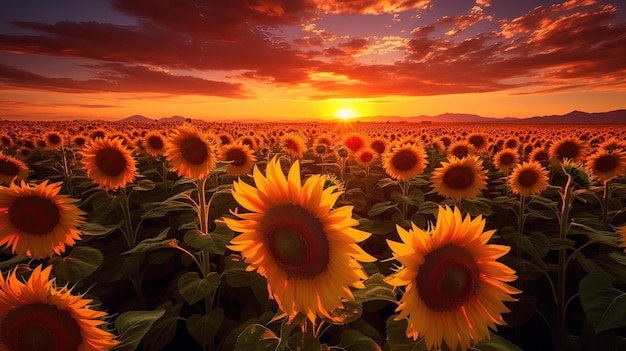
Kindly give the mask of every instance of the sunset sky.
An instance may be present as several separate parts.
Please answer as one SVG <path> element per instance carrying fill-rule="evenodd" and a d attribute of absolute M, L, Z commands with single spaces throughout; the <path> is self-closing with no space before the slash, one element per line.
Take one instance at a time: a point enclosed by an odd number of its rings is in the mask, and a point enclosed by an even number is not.
<path fill-rule="evenodd" d="M 461 0 L 175 0 L 25 0 L 0 3 L 0 119 L 54 120 L 75 118 L 117 120 L 137 113 L 156 119 L 174 115 L 214 120 L 251 119 L 297 120 L 304 118 L 334 118 L 341 108 L 344 116 L 402 116 L 435 115 L 447 112 L 477 114 L 488 117 L 528 117 L 538 115 L 564 114 L 574 110 L 597 113 L 626 107 L 626 2 L 583 0 L 557 1 Z"/>

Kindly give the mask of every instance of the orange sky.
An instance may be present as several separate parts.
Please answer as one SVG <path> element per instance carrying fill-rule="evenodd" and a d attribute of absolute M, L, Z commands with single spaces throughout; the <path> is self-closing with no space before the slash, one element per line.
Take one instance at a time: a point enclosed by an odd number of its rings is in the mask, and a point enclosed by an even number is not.
<path fill-rule="evenodd" d="M 38 6 L 20 1 L 4 6 L 0 12 L 0 117 L 7 119 L 120 119 L 137 113 L 155 119 L 174 115 L 215 120 L 250 119 L 296 120 L 306 118 L 334 118 L 338 109 L 350 108 L 356 116 L 402 116 L 435 115 L 447 112 L 476 114 L 488 117 L 528 117 L 538 115 L 564 114 L 573 110 L 600 112 L 626 108 L 626 4 L 618 1 L 573 0 L 563 1 L 417 0 L 342 0 L 250 0 L 215 2 L 180 0 L 173 5 L 165 0 L 64 1 L 62 5 L 40 0 Z"/>

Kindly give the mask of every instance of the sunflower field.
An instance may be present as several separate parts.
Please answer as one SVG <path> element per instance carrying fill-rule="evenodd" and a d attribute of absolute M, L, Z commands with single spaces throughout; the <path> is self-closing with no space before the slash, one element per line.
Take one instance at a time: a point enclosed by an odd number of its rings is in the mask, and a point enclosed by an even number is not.
<path fill-rule="evenodd" d="M 0 122 L 0 351 L 53 350 L 344 350 L 348 351 L 375 350 L 626 350 L 626 126 L 497 125 L 321 122 L 317 123 L 228 123 L 188 121 L 184 123 L 46 122 Z"/>

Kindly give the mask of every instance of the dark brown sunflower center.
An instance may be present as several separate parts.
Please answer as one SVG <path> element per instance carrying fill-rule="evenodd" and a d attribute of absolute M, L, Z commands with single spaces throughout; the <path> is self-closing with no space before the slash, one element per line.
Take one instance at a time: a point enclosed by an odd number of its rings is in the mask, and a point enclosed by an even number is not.
<path fill-rule="evenodd" d="M 534 186 L 537 182 L 539 178 L 539 177 L 536 171 L 531 169 L 526 169 L 519 173 L 518 179 L 520 186 L 527 188 Z"/>
<path fill-rule="evenodd" d="M 261 222 L 260 229 L 264 236 L 264 245 L 277 265 L 289 278 L 302 279 L 314 278 L 326 269 L 329 261 L 329 246 L 323 226 L 320 220 L 303 208 L 296 205 L 287 204 L 274 207 L 269 209 Z"/>
<path fill-rule="evenodd" d="M 219 138 L 222 145 L 227 145 L 231 143 L 231 141 L 229 137 L 224 135 L 220 136 Z"/>
<path fill-rule="evenodd" d="M 472 136 L 469 138 L 469 142 L 477 148 L 479 148 L 483 145 L 485 141 L 484 140 L 481 136 Z"/>
<path fill-rule="evenodd" d="M 316 151 L 318 154 L 322 154 L 326 152 L 327 150 L 326 146 L 322 144 L 316 146 Z"/>
<path fill-rule="evenodd" d="M 295 140 L 291 139 L 286 139 L 285 142 L 285 148 L 292 150 L 299 150 L 299 148 L 298 144 Z"/>
<path fill-rule="evenodd" d="M 469 150 L 467 147 L 463 146 L 456 146 L 452 152 L 453 155 L 460 159 L 469 155 Z"/>
<path fill-rule="evenodd" d="M 199 138 L 195 137 L 188 137 L 181 142 L 180 147 L 181 154 L 184 159 L 188 162 L 195 165 L 200 165 L 206 161 L 209 155 L 207 150 L 207 146 L 205 142 Z"/>
<path fill-rule="evenodd" d="M 127 161 L 123 154 L 118 150 L 114 148 L 108 147 L 110 148 L 105 148 L 97 152 L 95 162 L 98 169 L 108 176 L 115 177 L 122 173 L 126 167 Z"/>
<path fill-rule="evenodd" d="M 561 143 L 557 149 L 557 153 L 559 158 L 562 159 L 568 158 L 569 159 L 575 159 L 579 154 L 579 149 L 578 145 L 574 142 L 568 141 Z"/>
<path fill-rule="evenodd" d="M 156 150 L 160 150 L 163 148 L 164 144 L 162 138 L 152 135 L 154 136 L 149 137 L 148 139 L 148 143 L 151 148 Z"/>
<path fill-rule="evenodd" d="M 68 351 L 77 350 L 82 342 L 81 332 L 80 327 L 67 311 L 58 309 L 56 306 L 39 303 L 22 306 L 8 313 L 0 327 L 1 342 L 5 345 L 8 350 L 15 351 Z"/>
<path fill-rule="evenodd" d="M 0 174 L 11 176 L 14 176 L 18 174 L 19 170 L 18 166 L 15 163 L 10 161 L 11 160 L 0 159 Z"/>
<path fill-rule="evenodd" d="M 342 158 L 347 158 L 349 155 L 348 149 L 342 148 L 337 151 L 338 156 Z"/>
<path fill-rule="evenodd" d="M 61 139 L 59 135 L 55 134 L 50 134 L 47 139 L 49 144 L 59 144 L 61 143 Z"/>
<path fill-rule="evenodd" d="M 386 148 L 384 143 L 379 141 L 373 141 L 371 145 L 372 149 L 374 149 L 378 154 L 382 154 L 384 153 Z"/>
<path fill-rule="evenodd" d="M 511 139 L 513 140 L 510 140 L 506 141 L 505 146 L 506 148 L 510 148 L 514 149 L 517 148 L 518 144 L 517 140 Z"/>
<path fill-rule="evenodd" d="M 443 177 L 443 183 L 450 188 L 458 190 L 466 189 L 470 187 L 474 182 L 476 176 L 474 172 L 470 167 L 461 165 L 450 168 L 446 171 Z"/>
<path fill-rule="evenodd" d="M 409 150 L 401 150 L 395 154 L 392 159 L 392 163 L 393 167 L 400 171 L 406 171 L 411 169 L 417 165 L 418 159 L 415 153 Z"/>
<path fill-rule="evenodd" d="M 615 156 L 611 155 L 603 155 L 596 160 L 594 164 L 595 169 L 600 172 L 609 172 L 615 170 L 615 169 L 618 165 L 618 161 Z"/>
<path fill-rule="evenodd" d="M 25 233 L 36 235 L 44 235 L 50 233 L 56 227 L 60 220 L 60 213 L 58 207 L 49 199 L 37 196 L 18 197 L 8 208 L 9 219 L 12 225 L 17 229 Z"/>
<path fill-rule="evenodd" d="M 453 244 L 449 244 L 431 252 L 425 257 L 425 261 L 419 268 L 417 279 L 417 286 L 419 295 L 426 305 L 432 310 L 441 312 L 456 309 L 468 300 L 474 294 L 478 284 L 479 274 L 479 270 L 477 265 L 470 253 L 464 248 Z"/>
<path fill-rule="evenodd" d="M 549 155 L 547 151 L 543 151 L 543 150 L 538 152 L 533 155 L 533 160 L 538 161 L 546 161 L 549 159 Z"/>
<path fill-rule="evenodd" d="M 361 154 L 361 161 L 366 163 L 372 161 L 373 157 L 373 155 L 372 154 L 368 152 L 365 152 Z"/>
<path fill-rule="evenodd" d="M 505 153 L 501 155 L 500 156 L 499 160 L 501 164 L 502 165 L 507 166 L 513 164 L 514 162 L 514 156 L 510 153 Z"/>
<path fill-rule="evenodd" d="M 234 149 L 230 149 L 227 153 L 226 158 L 228 161 L 233 161 L 232 164 L 233 166 L 238 167 L 245 165 L 247 159 L 246 154 L 243 150 L 235 148 Z"/>

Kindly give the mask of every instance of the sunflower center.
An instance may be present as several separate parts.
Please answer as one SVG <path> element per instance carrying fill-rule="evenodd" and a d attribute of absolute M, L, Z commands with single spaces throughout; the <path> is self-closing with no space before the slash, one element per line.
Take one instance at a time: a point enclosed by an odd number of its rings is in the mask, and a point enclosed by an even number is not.
<path fill-rule="evenodd" d="M 6 175 L 10 175 L 10 176 L 18 174 L 19 170 L 18 166 L 13 162 L 9 161 L 11 160 L 0 159 L 0 174 Z"/>
<path fill-rule="evenodd" d="M 162 149 L 164 145 L 162 138 L 155 136 L 150 136 L 152 137 L 148 138 L 148 142 L 149 146 L 153 149 L 158 150 Z"/>
<path fill-rule="evenodd" d="M 57 144 L 61 143 L 61 139 L 59 135 L 55 134 L 50 134 L 48 137 L 48 142 L 51 144 Z"/>
<path fill-rule="evenodd" d="M 6 316 L 0 328 L 1 342 L 6 346 L 8 350 L 17 351 L 56 351 L 77 350 L 82 342 L 80 326 L 77 323 L 67 311 L 59 309 L 55 306 L 41 303 L 35 303 L 22 306 L 9 312 Z"/>
<path fill-rule="evenodd" d="M 464 157 L 468 156 L 469 152 L 469 150 L 467 147 L 463 146 L 457 146 L 453 151 L 453 155 L 460 159 L 461 159 Z"/>
<path fill-rule="evenodd" d="M 510 148 L 513 149 L 517 148 L 518 144 L 516 140 L 512 139 L 507 141 L 506 140 L 505 146 L 506 148 Z"/>
<path fill-rule="evenodd" d="M 502 165 L 507 166 L 513 164 L 514 160 L 514 158 L 512 154 L 508 153 L 505 153 L 501 155 L 499 160 Z"/>
<path fill-rule="evenodd" d="M 385 151 L 386 147 L 384 143 L 379 141 L 374 141 L 373 143 L 372 141 L 371 147 L 379 154 L 383 154 Z"/>
<path fill-rule="evenodd" d="M 294 150 L 298 150 L 299 149 L 298 145 L 296 141 L 291 139 L 287 139 L 286 141 L 285 139 L 285 147 L 288 149 Z"/>
<path fill-rule="evenodd" d="M 226 159 L 229 161 L 233 161 L 232 164 L 233 166 L 238 167 L 245 165 L 247 158 L 245 152 L 239 149 L 231 149 L 227 152 Z"/>
<path fill-rule="evenodd" d="M 46 198 L 35 196 L 19 197 L 11 204 L 8 210 L 9 220 L 15 228 L 23 232 L 36 235 L 44 235 L 52 232 L 60 220 L 60 213 L 56 204 Z"/>
<path fill-rule="evenodd" d="M 520 186 L 527 188 L 534 186 L 537 182 L 539 178 L 537 172 L 531 169 L 527 169 L 519 173 L 518 179 Z"/>
<path fill-rule="evenodd" d="M 260 229 L 264 236 L 264 245 L 278 266 L 289 278 L 302 279 L 308 279 L 313 278 L 323 272 L 327 267 L 329 260 L 329 246 L 323 226 L 319 219 L 315 217 L 302 207 L 290 204 L 269 208 L 260 224 Z"/>
<path fill-rule="evenodd" d="M 95 162 L 98 169 L 108 176 L 114 177 L 118 175 L 123 172 L 126 167 L 127 163 L 126 159 L 122 153 L 118 150 L 114 148 L 105 148 L 97 152 Z"/>
<path fill-rule="evenodd" d="M 480 136 L 473 136 L 469 138 L 469 142 L 477 148 L 480 148 L 484 143 L 484 139 Z"/>
<path fill-rule="evenodd" d="M 600 172 L 608 172 L 612 171 L 617 167 L 618 163 L 618 161 L 615 156 L 611 155 L 603 155 L 596 160 L 594 164 L 596 170 Z"/>
<path fill-rule="evenodd" d="M 455 309 L 467 301 L 475 292 L 478 282 L 479 274 L 479 270 L 471 254 L 465 249 L 451 243 L 431 252 L 425 257 L 425 261 L 419 268 L 419 272 L 417 280 L 418 293 L 424 302 L 430 309 L 441 312 Z"/>
<path fill-rule="evenodd" d="M 326 153 L 327 149 L 325 145 L 321 144 L 317 146 L 316 147 L 316 151 L 318 154 L 322 154 Z"/>
<path fill-rule="evenodd" d="M 573 142 L 568 141 L 563 143 L 558 147 L 557 152 L 558 155 L 560 159 L 568 158 L 569 159 L 574 159 L 578 156 L 579 152 L 579 148 L 577 144 Z"/>
<path fill-rule="evenodd" d="M 443 181 L 445 185 L 453 189 L 459 190 L 469 188 L 474 182 L 475 178 L 475 174 L 471 168 L 464 166 L 457 166 L 453 167 L 446 171 L 443 177 Z"/>
<path fill-rule="evenodd" d="M 195 137 L 188 137 L 181 142 L 180 149 L 182 157 L 188 162 L 195 165 L 199 165 L 206 161 L 208 157 L 207 144 L 199 138 Z"/>
<path fill-rule="evenodd" d="M 361 155 L 361 161 L 366 163 L 372 161 L 373 157 L 372 153 L 366 152 Z"/>
<path fill-rule="evenodd" d="M 416 166 L 418 161 L 417 157 L 413 151 L 407 150 L 401 150 L 393 156 L 392 163 L 395 168 L 400 171 L 406 171 L 411 169 Z"/>

